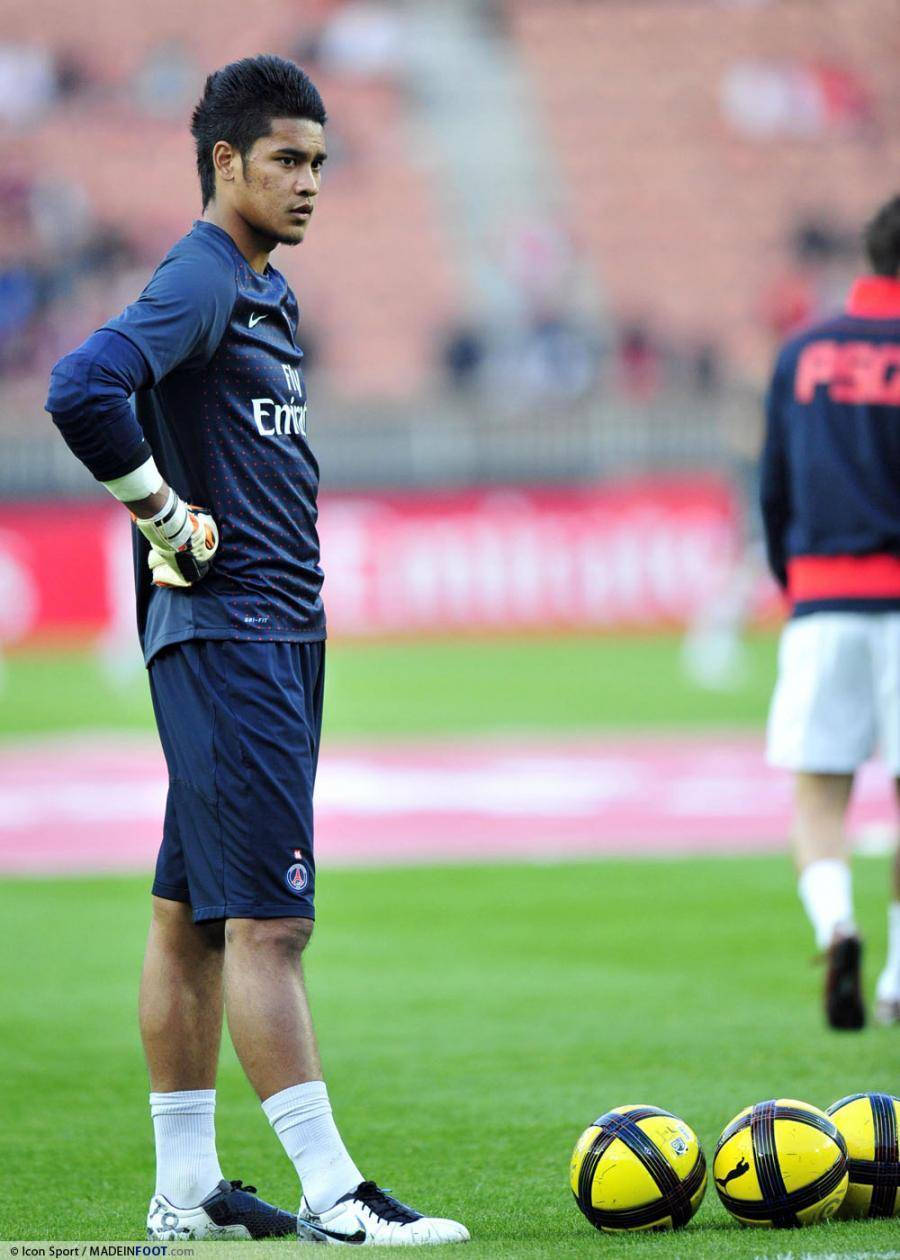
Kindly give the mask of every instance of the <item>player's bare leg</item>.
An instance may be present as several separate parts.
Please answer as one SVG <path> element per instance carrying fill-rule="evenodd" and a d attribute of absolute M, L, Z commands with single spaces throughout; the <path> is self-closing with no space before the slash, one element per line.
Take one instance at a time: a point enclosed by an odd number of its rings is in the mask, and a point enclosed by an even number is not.
<path fill-rule="evenodd" d="M 845 818 L 853 783 L 853 776 L 848 774 L 825 774 L 796 772 L 794 783 L 794 850 L 798 869 L 801 873 L 814 862 L 825 860 L 848 862 L 849 847 L 845 831 Z"/>
<path fill-rule="evenodd" d="M 313 922 L 301 917 L 277 919 L 230 919 L 226 925 L 225 995 L 230 1035 L 246 1075 L 262 1101 L 293 1085 L 322 1079 L 322 1071 L 303 978 L 301 956 L 312 934 Z"/>
<path fill-rule="evenodd" d="M 140 987 L 140 1025 L 151 1084 L 151 1110 L 156 1138 L 157 1178 L 147 1226 L 153 1236 L 160 1235 L 162 1218 L 171 1207 L 193 1207 L 202 1203 L 223 1180 L 216 1151 L 214 1123 L 215 1080 L 222 1026 L 222 989 L 223 937 L 222 924 L 194 925 L 189 905 L 153 896 L 152 915 Z"/>
<path fill-rule="evenodd" d="M 891 885 L 891 899 L 888 909 L 888 939 L 886 964 L 879 977 L 876 988 L 876 1017 L 881 1023 L 900 1024 L 900 843 L 898 843 L 894 855 Z M 900 802 L 900 778 L 895 783 L 898 798 Z"/>
<path fill-rule="evenodd" d="M 860 980 L 861 946 L 854 917 L 848 843 L 845 828 L 845 819 L 853 784 L 853 775 L 798 772 L 795 776 L 794 846 L 799 875 L 799 893 L 814 930 L 818 946 L 828 956 L 825 995 L 826 1018 L 833 1028 L 856 1029 L 863 1027 L 864 1017 Z"/>
<path fill-rule="evenodd" d="M 140 987 L 140 1026 L 152 1090 L 157 1093 L 214 1089 L 221 1037 L 223 1016 L 223 990 L 224 932 L 222 923 L 194 924 L 188 904 L 153 897 L 151 922 Z"/>

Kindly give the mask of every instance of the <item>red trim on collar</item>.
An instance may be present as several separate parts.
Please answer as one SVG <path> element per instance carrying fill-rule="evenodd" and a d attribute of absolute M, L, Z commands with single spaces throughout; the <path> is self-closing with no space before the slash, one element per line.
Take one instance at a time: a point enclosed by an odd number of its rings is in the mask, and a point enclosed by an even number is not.
<path fill-rule="evenodd" d="M 882 276 L 873 275 L 861 277 L 856 280 L 851 289 L 847 303 L 847 312 L 852 315 L 874 318 L 900 318 L 900 279 Z"/>

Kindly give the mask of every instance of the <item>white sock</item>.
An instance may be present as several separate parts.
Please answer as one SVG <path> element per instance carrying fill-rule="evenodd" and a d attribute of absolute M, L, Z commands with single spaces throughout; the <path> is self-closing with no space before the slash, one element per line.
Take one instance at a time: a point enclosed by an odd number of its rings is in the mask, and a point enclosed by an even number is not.
<path fill-rule="evenodd" d="M 876 988 L 876 999 L 890 1001 L 900 998 L 900 901 L 895 901 L 888 906 L 888 947 L 886 964 L 879 977 Z"/>
<path fill-rule="evenodd" d="M 852 889 L 850 869 L 847 862 L 836 859 L 822 859 L 810 863 L 800 875 L 798 885 L 799 894 L 814 930 L 817 944 L 820 949 L 828 949 L 837 930 L 846 935 L 855 935 L 856 929 L 852 901 Z"/>
<path fill-rule="evenodd" d="M 214 1118 L 216 1090 L 196 1090 L 149 1094 L 155 1135 L 157 1166 L 156 1194 L 162 1195 L 175 1206 L 184 1208 L 195 1207 L 214 1190 L 223 1178 L 216 1150 Z"/>
<path fill-rule="evenodd" d="M 263 1109 L 297 1171 L 307 1204 L 312 1212 L 319 1213 L 333 1206 L 337 1200 L 359 1185 L 363 1177 L 346 1150 L 335 1124 L 325 1082 L 312 1081 L 284 1089 L 262 1102 Z"/>

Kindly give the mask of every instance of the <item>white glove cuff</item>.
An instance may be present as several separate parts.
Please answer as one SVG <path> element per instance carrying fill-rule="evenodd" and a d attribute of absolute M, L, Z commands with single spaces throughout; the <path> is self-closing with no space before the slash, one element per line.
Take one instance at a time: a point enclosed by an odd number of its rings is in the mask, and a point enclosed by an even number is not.
<path fill-rule="evenodd" d="M 150 521 L 170 546 L 176 551 L 181 549 L 192 538 L 194 527 L 186 504 L 170 487 L 169 496 L 165 505 Z"/>
<path fill-rule="evenodd" d="M 156 493 L 163 486 L 163 479 L 156 466 L 152 456 L 135 470 L 121 477 L 102 482 L 105 488 L 117 499 L 122 502 L 138 501 Z"/>

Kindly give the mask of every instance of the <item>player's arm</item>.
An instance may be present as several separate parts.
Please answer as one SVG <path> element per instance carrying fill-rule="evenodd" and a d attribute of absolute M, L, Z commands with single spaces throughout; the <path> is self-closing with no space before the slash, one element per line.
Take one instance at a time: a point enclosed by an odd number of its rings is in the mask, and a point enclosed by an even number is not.
<path fill-rule="evenodd" d="M 766 399 L 766 430 L 760 469 L 760 503 L 769 565 L 774 576 L 783 589 L 787 588 L 786 532 L 790 516 L 789 484 L 783 422 L 783 408 L 786 403 L 785 391 L 789 374 L 782 355 L 778 361 Z"/>
<path fill-rule="evenodd" d="M 124 335 L 103 328 L 54 366 L 46 407 L 71 450 L 111 494 L 129 508 L 137 526 L 151 545 L 150 565 L 156 585 L 187 586 L 205 576 L 219 541 L 215 525 L 205 514 L 192 511 L 164 481 L 130 405 L 131 394 L 151 383 L 150 371 L 142 353 Z"/>
<path fill-rule="evenodd" d="M 218 534 L 211 516 L 187 505 L 163 480 L 129 402 L 132 394 L 154 384 L 176 368 L 200 368 L 209 362 L 224 333 L 236 293 L 233 272 L 210 265 L 209 259 L 172 255 L 160 266 L 139 299 L 54 366 L 46 407 L 70 448 L 100 482 L 131 510 L 138 528 L 151 544 L 149 562 L 156 585 L 187 586 L 204 575 L 218 545 Z"/>

